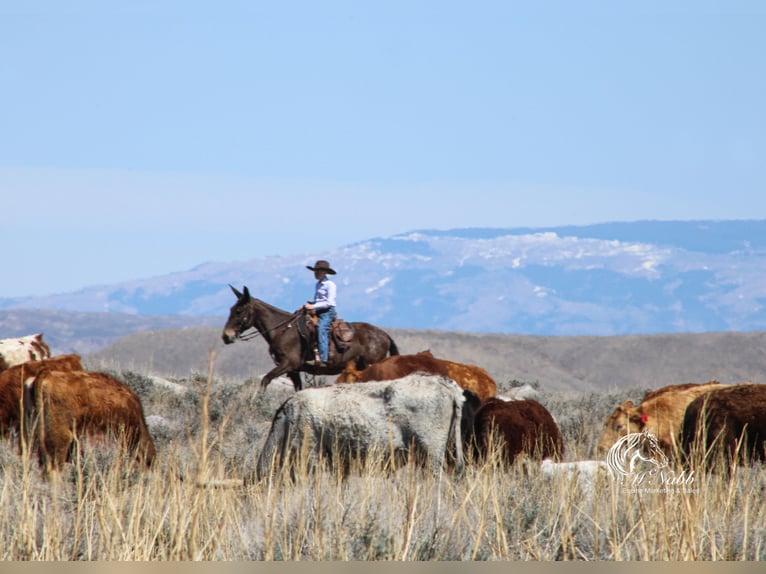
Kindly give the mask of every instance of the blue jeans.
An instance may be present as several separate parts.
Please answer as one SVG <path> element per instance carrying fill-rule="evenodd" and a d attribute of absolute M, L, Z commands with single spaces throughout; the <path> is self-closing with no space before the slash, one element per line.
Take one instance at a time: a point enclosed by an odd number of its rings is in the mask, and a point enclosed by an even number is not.
<path fill-rule="evenodd" d="M 321 361 L 326 362 L 328 361 L 329 351 L 329 330 L 332 322 L 337 316 L 337 310 L 333 307 L 325 311 L 318 313 L 318 347 Z"/>

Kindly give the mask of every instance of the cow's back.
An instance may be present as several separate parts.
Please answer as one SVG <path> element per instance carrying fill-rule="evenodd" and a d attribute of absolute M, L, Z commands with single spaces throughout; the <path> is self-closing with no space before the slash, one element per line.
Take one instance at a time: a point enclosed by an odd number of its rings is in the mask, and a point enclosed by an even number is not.
<path fill-rule="evenodd" d="M 402 455 L 414 447 L 417 454 L 435 468 L 440 467 L 452 432 L 459 435 L 460 408 L 464 399 L 462 389 L 449 378 L 418 375 L 411 375 L 398 380 L 369 382 L 363 385 L 343 384 L 299 391 L 285 402 L 277 412 L 257 463 L 257 475 L 260 480 L 269 473 L 272 463 L 281 464 L 286 456 L 294 457 L 307 451 L 313 460 L 322 455 L 329 463 L 346 465 L 351 457 L 366 458 L 370 453 Z M 462 462 L 462 449 L 458 458 Z"/>
<path fill-rule="evenodd" d="M 687 455 L 691 454 L 696 443 L 704 447 L 706 451 L 717 445 L 731 458 L 737 450 L 740 438 L 744 435 L 745 440 L 743 446 L 751 457 L 762 461 L 766 459 L 766 385 L 747 383 L 738 385 L 723 387 L 698 397 L 690 403 L 685 413 L 682 425 L 681 438 L 683 452 Z M 739 461 L 745 460 L 741 455 Z M 716 448 L 714 454 L 720 450 Z"/>
<path fill-rule="evenodd" d="M 34 381 L 35 393 L 35 407 L 38 418 L 38 438 L 41 462 L 47 467 L 60 466 L 66 461 L 75 436 L 103 434 L 123 438 L 128 449 L 148 466 L 156 456 L 155 446 L 146 425 L 143 407 L 139 398 L 131 389 L 115 378 L 105 373 L 78 371 L 54 371 L 43 368 Z"/>
<path fill-rule="evenodd" d="M 494 380 L 485 369 L 475 365 L 465 364 L 443 359 L 440 359 L 446 364 L 448 372 L 448 376 L 457 382 L 461 387 L 474 393 L 482 400 L 495 397 L 497 393 L 497 386 Z"/>
<path fill-rule="evenodd" d="M 357 382 L 384 381 L 398 379 L 414 373 L 425 373 L 444 376 L 453 379 L 459 386 L 476 394 L 482 400 L 496 396 L 497 388 L 495 381 L 484 369 L 475 365 L 471 365 L 434 357 L 431 351 L 427 350 L 410 355 L 399 355 L 387 358 L 380 362 L 374 364 L 361 371 L 357 370 L 353 364 L 349 364 L 335 382 L 342 383 Z"/>
<path fill-rule="evenodd" d="M 417 437 L 432 437 L 435 443 L 445 442 L 449 428 L 435 423 L 442 419 L 451 417 L 454 400 L 463 402 L 462 391 L 448 379 L 437 379 L 420 376 L 409 376 L 393 381 L 376 381 L 361 385 L 337 385 L 330 387 L 308 389 L 297 394 L 292 401 L 293 414 L 299 428 L 309 426 L 320 436 L 315 436 L 329 446 L 338 441 L 352 451 L 363 449 L 367 446 L 391 443 L 403 448 L 408 434 Z M 296 447 L 303 438 L 294 433 Z"/>
<path fill-rule="evenodd" d="M 539 402 L 529 399 L 506 401 L 496 398 L 490 398 L 482 403 L 475 415 L 474 428 L 474 443 L 479 455 L 485 457 L 495 436 L 501 437 L 506 461 L 513 463 L 520 454 L 524 453 L 535 458 L 547 458 L 558 459 L 563 455 L 564 449 L 563 439 L 559 428 L 549 411 Z"/>
<path fill-rule="evenodd" d="M 373 364 L 358 373 L 357 382 L 388 381 L 401 378 L 414 373 L 425 373 L 449 377 L 448 367 L 441 361 L 428 354 L 419 353 L 411 355 L 395 355 Z"/>

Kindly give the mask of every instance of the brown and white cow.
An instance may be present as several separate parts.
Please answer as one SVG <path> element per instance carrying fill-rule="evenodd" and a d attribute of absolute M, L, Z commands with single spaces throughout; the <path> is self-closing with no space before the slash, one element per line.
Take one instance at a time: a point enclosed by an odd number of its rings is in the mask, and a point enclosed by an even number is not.
<path fill-rule="evenodd" d="M 395 465 L 410 455 L 436 472 L 441 470 L 446 454 L 455 448 L 455 470 L 460 471 L 464 465 L 461 432 L 465 391 L 448 377 L 420 374 L 412 374 L 400 379 L 368 383 L 363 385 L 341 384 L 298 391 L 278 408 L 257 463 L 254 478 L 261 481 L 275 469 L 304 460 L 311 469 L 321 460 L 348 473 L 352 459 L 366 460 L 372 455 L 381 456 L 384 463 Z"/>
<path fill-rule="evenodd" d="M 26 410 L 33 408 L 28 385 L 44 367 L 53 370 L 83 370 L 79 354 L 68 354 L 37 361 L 28 361 L 11 367 L 0 373 L 0 435 L 4 435 L 11 430 L 19 430 L 22 413 Z M 25 407 L 21 406 L 23 396 Z"/>
<path fill-rule="evenodd" d="M 446 376 L 456 381 L 461 387 L 474 393 L 482 400 L 495 396 L 497 389 L 496 383 L 484 369 L 475 365 L 464 364 L 434 357 L 429 349 L 412 355 L 400 355 L 389 357 L 377 363 L 372 364 L 362 371 L 357 370 L 353 363 L 349 363 L 335 382 L 342 383 L 380 381 L 397 379 L 416 372 L 421 372 Z"/>
<path fill-rule="evenodd" d="M 447 367 L 449 377 L 456 381 L 461 387 L 476 394 L 482 401 L 489 398 L 495 397 L 497 393 L 497 387 L 496 383 L 486 370 L 476 365 L 462 363 L 440 358 L 436 358 L 444 363 Z M 431 354 L 430 350 L 420 352 Z"/>
<path fill-rule="evenodd" d="M 749 383 L 739 385 L 725 386 L 698 397 L 688 405 L 683 420 L 681 434 L 681 444 L 684 454 L 690 455 L 696 447 L 704 447 L 705 459 L 711 464 L 722 450 L 729 463 L 735 460 L 740 464 L 754 460 L 766 461 L 766 385 Z"/>
<path fill-rule="evenodd" d="M 13 366 L 29 361 L 35 361 L 50 358 L 51 354 L 50 349 L 43 339 L 43 335 L 40 333 L 17 338 L 0 339 L 0 372 L 1 372 Z"/>
<path fill-rule="evenodd" d="M 105 373 L 78 371 L 54 371 L 43 368 L 32 383 L 37 421 L 36 434 L 40 463 L 45 473 L 60 469 L 70 458 L 75 438 L 103 435 L 109 438 L 124 441 L 123 446 L 148 467 L 156 456 L 155 446 L 147 427 L 140 399 L 130 388 L 115 378 Z"/>
<path fill-rule="evenodd" d="M 482 402 L 474 416 L 474 435 L 472 439 L 474 450 L 480 460 L 485 459 L 492 447 L 493 442 L 499 439 L 502 445 L 505 461 L 511 464 L 522 454 L 534 459 L 550 459 L 559 460 L 564 452 L 563 437 L 551 413 L 539 402 L 529 399 L 506 401 L 496 398 L 490 398 Z"/>
<path fill-rule="evenodd" d="M 598 443 L 598 449 L 603 452 L 607 451 L 621 438 L 630 433 L 636 433 L 646 430 L 656 436 L 663 451 L 667 454 L 673 454 L 678 444 L 679 433 L 687 406 L 699 396 L 722 387 L 718 381 L 710 381 L 706 383 L 687 383 L 666 386 L 646 393 L 639 405 L 633 406 L 633 401 L 628 401 L 618 406 L 605 422 L 604 429 Z"/>

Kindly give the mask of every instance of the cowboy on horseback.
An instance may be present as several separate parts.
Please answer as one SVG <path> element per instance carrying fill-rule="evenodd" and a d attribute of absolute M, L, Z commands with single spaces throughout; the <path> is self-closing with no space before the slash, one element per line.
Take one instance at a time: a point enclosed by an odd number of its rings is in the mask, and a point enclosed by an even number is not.
<path fill-rule="evenodd" d="M 355 361 L 357 369 L 361 370 L 374 363 L 382 360 L 388 356 L 398 355 L 399 351 L 394 341 L 384 330 L 365 322 L 348 323 L 348 329 L 340 329 L 339 339 L 347 344 L 336 360 L 321 369 L 305 363 L 306 344 L 302 330 L 303 321 L 298 318 L 304 311 L 303 305 L 295 312 L 285 311 L 252 296 L 246 286 L 240 291 L 229 285 L 237 300 L 231 308 L 222 333 L 222 341 L 228 345 L 240 340 L 248 340 L 261 335 L 268 345 L 269 353 L 276 366 L 262 377 L 260 384 L 264 388 L 275 378 L 285 374 L 292 380 L 296 391 L 302 389 L 303 385 L 300 374 L 304 372 L 335 375 L 340 373 L 349 361 Z M 325 273 L 331 270 L 328 263 L 319 261 L 315 267 L 324 268 Z M 328 291 L 327 295 L 320 294 L 312 305 L 319 301 L 330 300 Z M 331 300 L 334 304 L 334 289 Z M 251 329 L 255 329 L 255 333 L 249 334 Z"/>
<path fill-rule="evenodd" d="M 323 367 L 327 365 L 329 354 L 329 331 L 333 320 L 337 317 L 336 304 L 336 298 L 337 288 L 335 283 L 326 276 L 335 275 L 336 271 L 330 267 L 328 261 L 318 259 L 314 266 L 305 266 L 313 272 L 316 280 L 314 300 L 305 304 L 303 308 L 317 315 L 318 355 L 314 360 L 306 361 L 308 365 Z"/>

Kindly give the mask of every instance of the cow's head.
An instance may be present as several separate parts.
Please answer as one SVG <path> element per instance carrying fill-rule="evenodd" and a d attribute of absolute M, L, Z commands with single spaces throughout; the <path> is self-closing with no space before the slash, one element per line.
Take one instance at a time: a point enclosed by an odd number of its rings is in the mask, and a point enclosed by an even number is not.
<path fill-rule="evenodd" d="M 641 406 L 633 407 L 633 402 L 629 400 L 617 407 L 607 419 L 604 426 L 604 430 L 600 438 L 598 445 L 598 449 L 603 452 L 608 451 L 616 441 L 630 433 L 641 432 L 644 428 L 648 420 L 646 414 L 642 411 Z"/>
<path fill-rule="evenodd" d="M 344 369 L 336 379 L 336 383 L 352 383 L 359 382 L 360 374 L 362 371 L 358 370 L 355 361 L 349 361 Z"/>

